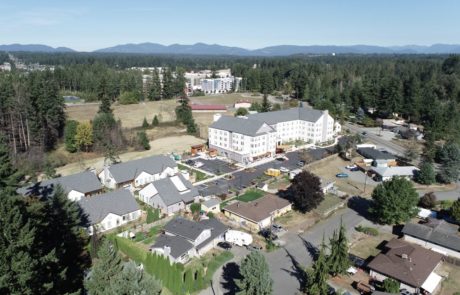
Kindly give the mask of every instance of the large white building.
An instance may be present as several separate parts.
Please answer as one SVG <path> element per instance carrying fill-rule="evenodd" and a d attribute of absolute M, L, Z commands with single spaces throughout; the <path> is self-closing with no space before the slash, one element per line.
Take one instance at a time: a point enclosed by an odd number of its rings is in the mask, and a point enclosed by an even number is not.
<path fill-rule="evenodd" d="M 235 77 L 226 77 L 222 78 L 208 79 L 203 79 L 201 82 L 201 90 L 205 93 L 209 94 L 216 93 L 225 93 L 230 91 L 233 89 L 233 85 L 235 81 Z"/>
<path fill-rule="evenodd" d="M 325 111 L 303 108 L 295 108 L 286 110 L 255 114 L 250 115 L 247 117 L 233 117 L 227 116 L 217 117 L 214 123 L 208 127 L 209 147 L 214 148 L 222 155 L 240 163 L 247 164 L 255 161 L 261 158 L 274 156 L 276 151 L 276 146 L 289 142 L 300 140 L 317 144 L 332 141 L 341 130 L 341 125 L 334 120 L 329 114 L 327 110 Z"/>

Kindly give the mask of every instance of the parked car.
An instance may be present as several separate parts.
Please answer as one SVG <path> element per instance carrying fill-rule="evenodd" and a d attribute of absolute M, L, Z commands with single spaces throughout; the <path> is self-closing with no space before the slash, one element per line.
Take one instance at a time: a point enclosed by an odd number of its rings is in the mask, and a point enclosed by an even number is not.
<path fill-rule="evenodd" d="M 195 161 L 194 161 L 190 159 L 186 161 L 185 164 L 192 166 L 195 164 Z"/>
<path fill-rule="evenodd" d="M 199 168 L 203 166 L 205 164 L 203 163 L 198 161 L 196 162 L 195 162 L 193 166 L 196 168 Z"/>
<path fill-rule="evenodd" d="M 246 248 L 251 251 L 261 251 L 263 249 L 262 246 L 261 246 L 254 244 L 250 244 L 252 245 L 247 245 Z"/>
<path fill-rule="evenodd" d="M 266 229 L 262 229 L 259 233 L 260 235 L 266 239 L 272 240 L 273 241 L 277 239 L 278 239 L 278 237 L 274 232 L 267 228 Z"/>
<path fill-rule="evenodd" d="M 279 170 L 283 173 L 289 173 L 290 171 L 288 168 L 284 167 L 280 167 Z"/>
<path fill-rule="evenodd" d="M 272 224 L 272 228 L 280 231 L 283 230 L 285 229 L 280 225 L 278 224 Z"/>
<path fill-rule="evenodd" d="M 364 131 L 360 134 L 363 136 L 367 136 L 367 133 L 368 132 Z"/>
<path fill-rule="evenodd" d="M 360 170 L 359 167 L 354 167 L 356 168 L 351 168 L 350 171 L 355 172 Z"/>
<path fill-rule="evenodd" d="M 336 177 L 339 178 L 347 178 L 348 176 L 348 174 L 344 173 L 340 173 L 336 174 Z"/>
<path fill-rule="evenodd" d="M 298 167 L 303 167 L 305 164 L 305 162 L 303 161 L 299 161 L 297 164 Z"/>
<path fill-rule="evenodd" d="M 279 157 L 275 159 L 278 160 L 276 161 L 283 162 L 287 160 L 283 157 Z"/>
<path fill-rule="evenodd" d="M 232 245 L 228 242 L 220 242 L 216 245 L 225 250 L 228 250 L 232 248 Z"/>
<path fill-rule="evenodd" d="M 348 165 L 344 168 L 349 169 L 357 168 L 357 165 L 353 164 L 354 165 Z"/>

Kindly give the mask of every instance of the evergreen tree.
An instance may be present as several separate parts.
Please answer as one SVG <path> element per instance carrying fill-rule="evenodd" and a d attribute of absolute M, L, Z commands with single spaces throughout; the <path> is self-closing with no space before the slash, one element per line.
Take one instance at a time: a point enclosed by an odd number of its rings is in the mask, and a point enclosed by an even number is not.
<path fill-rule="evenodd" d="M 263 112 L 269 112 L 271 109 L 271 104 L 268 100 L 268 95 L 266 94 L 264 94 L 263 99 L 261 106 L 261 107 L 260 111 Z"/>
<path fill-rule="evenodd" d="M 89 277 L 85 282 L 85 286 L 87 291 L 92 295 L 108 295 L 112 294 L 112 285 L 115 279 L 123 270 L 121 262 L 121 258 L 117 252 L 117 250 L 111 242 L 107 240 L 104 240 L 100 247 L 97 260 L 93 262 L 93 266 Z"/>
<path fill-rule="evenodd" d="M 74 120 L 70 120 L 66 122 L 66 124 L 64 134 L 65 140 L 64 138 L 65 143 L 65 147 L 68 152 L 73 153 L 77 151 L 78 147 L 75 141 L 75 136 L 77 132 L 77 126 L 80 124 L 76 121 Z"/>
<path fill-rule="evenodd" d="M 155 127 L 159 125 L 159 120 L 157 116 L 158 115 L 155 115 L 152 121 L 152 126 Z"/>
<path fill-rule="evenodd" d="M 457 181 L 459 177 L 460 173 L 460 146 L 456 142 L 450 141 L 441 148 L 439 157 L 441 165 L 441 170 L 439 176 L 440 180 L 445 183 L 449 183 Z"/>
<path fill-rule="evenodd" d="M 145 131 L 141 131 L 137 133 L 138 139 L 138 144 L 145 150 L 149 150 L 150 148 L 150 144 Z"/>
<path fill-rule="evenodd" d="M 404 178 L 398 177 L 393 177 L 393 178 L 378 185 L 374 190 L 372 196 L 373 202 L 370 209 L 370 213 L 380 222 L 387 224 L 393 224 L 403 222 L 405 222 L 417 214 L 417 209 L 416 207 L 419 200 L 419 197 L 417 192 L 410 181 Z"/>
<path fill-rule="evenodd" d="M 0 190 L 10 189 L 14 190 L 18 182 L 22 175 L 16 171 L 11 162 L 10 157 L 10 152 L 4 136 L 0 134 Z"/>
<path fill-rule="evenodd" d="M 235 113 L 235 116 L 245 116 L 249 113 L 247 109 L 245 108 L 238 108 Z"/>
<path fill-rule="evenodd" d="M 329 290 L 327 283 L 329 268 L 325 251 L 326 251 L 324 241 L 323 239 L 317 260 L 314 263 L 311 270 L 307 270 L 307 277 L 305 289 L 304 291 L 308 294 L 315 295 L 327 295 Z"/>
<path fill-rule="evenodd" d="M 460 198 L 453 202 L 451 209 L 450 207 L 451 215 L 457 222 L 460 222 Z"/>
<path fill-rule="evenodd" d="M 142 128 L 146 129 L 147 128 L 149 127 L 149 122 L 148 124 L 147 120 L 145 116 L 142 124 Z"/>
<path fill-rule="evenodd" d="M 422 207 L 427 209 L 431 209 L 435 207 L 436 205 L 437 199 L 435 194 L 433 193 L 435 192 L 428 192 L 430 193 L 425 193 L 420 200 L 418 205 Z"/>
<path fill-rule="evenodd" d="M 422 184 L 426 185 L 430 185 L 434 183 L 436 179 L 436 174 L 433 166 L 430 162 L 424 161 L 420 166 L 420 170 L 416 171 L 414 176 L 414 180 L 419 183 Z"/>
<path fill-rule="evenodd" d="M 162 98 L 165 99 L 170 99 L 174 97 L 174 93 L 175 89 L 174 88 L 174 79 L 171 70 L 168 68 L 167 68 L 163 70 L 163 77 L 162 81 L 163 83 L 162 94 Z"/>
<path fill-rule="evenodd" d="M 346 274 L 347 270 L 350 266 L 350 263 L 348 251 L 348 241 L 346 235 L 346 231 L 341 221 L 339 232 L 334 231 L 333 237 L 330 241 L 330 249 L 331 251 L 328 257 L 329 272 L 334 275 L 341 274 Z"/>
<path fill-rule="evenodd" d="M 152 74 L 152 79 L 151 79 L 148 91 L 148 99 L 152 101 L 155 100 L 160 100 L 161 98 L 162 89 L 161 88 L 161 84 L 158 71 L 155 69 Z"/>
<path fill-rule="evenodd" d="M 236 282 L 240 290 L 238 294 L 251 295 L 267 295 L 272 294 L 273 290 L 273 281 L 270 276 L 270 273 L 268 265 L 263 255 L 259 251 L 254 251 L 245 257 L 241 264 L 240 269 L 240 273 L 243 278 Z"/>
<path fill-rule="evenodd" d="M 113 278 L 111 279 L 110 292 L 112 293 L 106 293 L 104 294 L 123 295 L 157 295 L 161 294 L 162 289 L 160 283 L 149 275 L 141 270 L 137 269 L 135 263 L 129 262 L 124 266 L 122 271 Z"/>

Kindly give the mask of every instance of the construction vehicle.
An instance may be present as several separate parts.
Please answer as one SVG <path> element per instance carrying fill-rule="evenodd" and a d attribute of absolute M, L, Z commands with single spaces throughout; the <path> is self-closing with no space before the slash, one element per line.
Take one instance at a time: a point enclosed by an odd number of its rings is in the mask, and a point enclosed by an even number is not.
<path fill-rule="evenodd" d="M 278 169 L 270 168 L 265 171 L 265 173 L 266 175 L 276 177 L 281 175 L 281 171 Z"/>

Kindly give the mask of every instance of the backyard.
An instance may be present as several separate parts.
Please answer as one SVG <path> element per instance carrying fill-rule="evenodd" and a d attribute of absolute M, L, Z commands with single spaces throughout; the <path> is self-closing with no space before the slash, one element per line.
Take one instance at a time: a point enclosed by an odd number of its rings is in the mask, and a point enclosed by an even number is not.
<path fill-rule="evenodd" d="M 262 191 L 257 189 L 249 189 L 243 194 L 238 196 L 231 199 L 229 199 L 221 203 L 221 208 L 223 208 L 231 201 L 236 201 L 236 200 L 244 202 L 248 202 L 253 201 L 262 197 L 266 194 Z"/>

